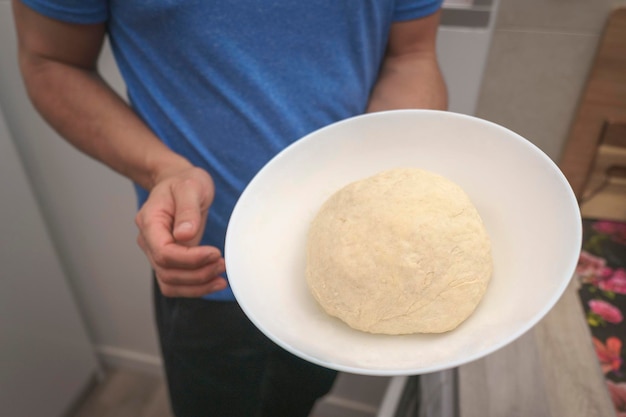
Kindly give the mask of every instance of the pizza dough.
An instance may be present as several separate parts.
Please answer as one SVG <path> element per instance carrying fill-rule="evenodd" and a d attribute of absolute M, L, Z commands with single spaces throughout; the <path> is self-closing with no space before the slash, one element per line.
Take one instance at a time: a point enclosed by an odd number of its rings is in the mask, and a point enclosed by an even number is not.
<path fill-rule="evenodd" d="M 401 168 L 380 173 L 348 185 L 331 196 L 321 208 L 310 227 L 307 245 L 306 279 L 311 293 L 326 312 L 339 318 L 354 328 L 365 332 L 387 334 L 438 333 L 453 330 L 474 311 L 484 294 L 492 273 L 491 244 L 479 214 L 466 194 L 460 187 L 440 175 L 419 169 Z"/>

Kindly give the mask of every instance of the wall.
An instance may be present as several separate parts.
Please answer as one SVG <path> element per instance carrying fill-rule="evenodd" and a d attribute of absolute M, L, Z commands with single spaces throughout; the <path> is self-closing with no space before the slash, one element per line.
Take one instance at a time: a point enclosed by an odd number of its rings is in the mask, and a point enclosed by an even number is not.
<path fill-rule="evenodd" d="M 10 2 L 0 0 L 0 103 L 4 109 L 8 127 L 15 140 L 60 258 L 66 276 L 68 277 L 93 343 L 101 359 L 109 363 L 121 363 L 152 370 L 158 370 L 160 362 L 150 303 L 151 278 L 148 264 L 135 243 L 136 229 L 133 221 L 136 205 L 132 186 L 127 180 L 82 155 L 59 138 L 38 115 L 26 97 L 17 66 L 14 28 Z M 123 87 L 112 58 L 107 50 L 100 63 L 103 73 L 120 91 Z"/>
<path fill-rule="evenodd" d="M 52 242 L 10 134 L 6 128 L 3 112 L 0 105 L 0 265 L 0 409 L 5 417 L 58 417 L 65 414 L 92 379 L 99 369 L 91 344 L 60 265 Z"/>
<path fill-rule="evenodd" d="M 617 3 L 626 4 L 625 0 L 501 0 L 481 93 L 477 107 L 477 115 L 506 126 L 532 141 L 555 160 L 559 158 L 601 34 L 609 12 Z"/>

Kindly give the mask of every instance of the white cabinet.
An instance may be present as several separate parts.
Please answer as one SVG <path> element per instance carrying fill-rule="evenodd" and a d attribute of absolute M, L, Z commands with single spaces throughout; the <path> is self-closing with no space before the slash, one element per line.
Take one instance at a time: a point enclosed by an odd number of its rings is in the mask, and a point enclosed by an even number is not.
<path fill-rule="evenodd" d="M 441 68 L 448 87 L 449 95 L 449 110 L 470 115 L 475 114 L 484 72 L 489 51 L 499 0 L 445 0 L 437 42 L 437 50 Z"/>

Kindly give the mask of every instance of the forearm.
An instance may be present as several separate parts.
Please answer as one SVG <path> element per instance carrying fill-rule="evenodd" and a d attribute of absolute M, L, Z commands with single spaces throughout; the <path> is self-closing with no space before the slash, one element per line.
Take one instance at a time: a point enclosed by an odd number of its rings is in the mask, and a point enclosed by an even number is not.
<path fill-rule="evenodd" d="M 41 115 L 67 140 L 78 149 L 139 184 L 151 192 L 134 219 L 140 232 L 137 241 L 150 262 L 162 292 L 169 296 L 197 297 L 223 288 L 228 284 L 220 275 L 224 272 L 224 260 L 218 248 L 200 244 L 206 223 L 207 214 L 214 198 L 214 183 L 206 171 L 192 166 L 188 161 L 165 146 L 119 95 L 112 90 L 97 73 L 97 61 L 106 33 L 106 22 L 87 24 L 69 23 L 47 17 L 34 11 L 18 0 L 12 1 L 17 33 L 20 67 L 29 96 Z"/>
<path fill-rule="evenodd" d="M 32 55 L 22 52 L 20 56 L 20 65 L 27 90 L 32 101 L 40 113 L 59 134 L 81 151 L 101 162 L 147 189 L 151 189 L 158 178 L 170 171 L 175 171 L 189 167 L 189 163 L 183 158 L 170 151 L 152 132 L 134 112 L 101 78 L 95 71 Z"/>
<path fill-rule="evenodd" d="M 447 89 L 434 53 L 427 54 L 415 53 L 410 53 L 398 56 L 387 57 L 380 72 L 378 81 L 373 89 L 368 106 L 367 112 L 371 112 L 396 109 L 412 108 L 447 110 Z"/>

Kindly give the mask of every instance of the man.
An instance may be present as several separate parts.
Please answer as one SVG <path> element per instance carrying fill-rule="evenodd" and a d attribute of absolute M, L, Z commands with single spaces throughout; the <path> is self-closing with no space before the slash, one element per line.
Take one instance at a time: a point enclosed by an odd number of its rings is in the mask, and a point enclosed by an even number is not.
<path fill-rule="evenodd" d="M 233 206 L 246 184 L 272 156 L 300 137 L 320 127 L 363 112 L 400 108 L 446 108 L 446 90 L 436 61 L 435 42 L 441 0 L 323 0 L 297 1 L 241 0 L 229 2 L 190 0 L 135 1 L 131 0 L 13 0 L 13 6 L 18 36 L 20 68 L 31 100 L 46 120 L 75 147 L 134 181 L 140 208 L 137 215 L 138 241 L 154 271 L 156 315 L 173 410 L 178 417 L 197 416 L 307 416 L 315 400 L 330 389 L 335 373 L 293 357 L 267 340 L 246 320 L 229 289 L 222 254 L 226 226 Z M 128 105 L 97 74 L 97 60 L 105 35 L 109 37 L 119 67 L 128 88 Z"/>

